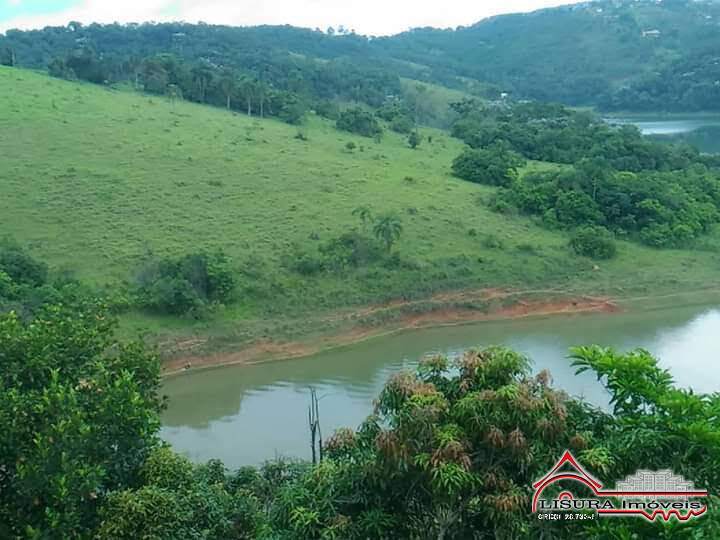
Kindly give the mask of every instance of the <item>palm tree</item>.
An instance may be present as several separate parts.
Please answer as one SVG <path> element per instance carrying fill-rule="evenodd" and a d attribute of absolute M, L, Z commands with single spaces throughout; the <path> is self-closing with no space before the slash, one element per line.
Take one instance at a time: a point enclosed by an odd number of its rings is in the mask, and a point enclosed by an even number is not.
<path fill-rule="evenodd" d="M 401 221 L 395 215 L 384 215 L 377 219 L 373 230 L 376 238 L 385 244 L 387 251 L 390 252 L 394 243 L 400 238 L 403 228 Z"/>
<path fill-rule="evenodd" d="M 354 209 L 352 213 L 353 216 L 357 216 L 361 219 L 364 229 L 368 223 L 374 223 L 374 218 L 372 212 L 370 208 L 366 206 L 361 206 Z"/>

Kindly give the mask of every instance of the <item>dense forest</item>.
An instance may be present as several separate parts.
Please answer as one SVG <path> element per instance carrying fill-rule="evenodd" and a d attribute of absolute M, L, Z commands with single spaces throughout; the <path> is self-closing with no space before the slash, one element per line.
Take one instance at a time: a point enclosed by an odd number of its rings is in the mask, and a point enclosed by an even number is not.
<path fill-rule="evenodd" d="M 162 82 L 177 85 L 190 99 L 242 104 L 251 101 L 250 108 L 269 103 L 268 114 L 297 118 L 298 102 L 338 98 L 379 106 L 387 97 L 400 94 L 399 76 L 458 88 L 493 100 L 506 93 L 515 98 L 596 106 L 607 110 L 688 111 L 717 110 L 720 96 L 719 58 L 715 46 L 720 10 L 718 2 L 681 0 L 655 1 L 607 1 L 603 0 L 524 14 L 499 16 L 453 30 L 422 28 L 389 37 L 365 37 L 346 30 L 275 27 L 237 28 L 199 24 L 82 25 L 78 24 L 27 32 L 12 30 L 0 37 L 0 63 L 38 69 L 50 67 L 53 73 L 101 82 L 155 77 L 147 86 L 150 91 Z M 160 75 L 147 65 L 172 62 L 184 66 L 180 69 L 192 73 L 193 83 L 185 85 L 175 66 L 166 66 L 167 75 Z M 231 92 L 227 78 L 253 81 L 255 86 Z"/>

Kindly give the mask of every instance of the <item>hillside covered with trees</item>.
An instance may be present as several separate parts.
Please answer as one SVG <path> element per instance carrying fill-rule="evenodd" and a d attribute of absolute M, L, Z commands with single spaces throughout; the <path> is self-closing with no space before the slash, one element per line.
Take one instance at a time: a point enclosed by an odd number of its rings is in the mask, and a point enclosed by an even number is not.
<path fill-rule="evenodd" d="M 199 24 L 83 25 L 71 22 L 68 26 L 27 32 L 12 30 L 0 37 L 0 63 L 38 69 L 50 68 L 53 74 L 98 82 L 131 81 L 152 92 L 165 91 L 169 83 L 192 101 L 232 104 L 259 112 L 266 105 L 267 114 L 296 120 L 299 110 L 312 106 L 327 109 L 326 100 L 351 100 L 375 106 L 401 93 L 398 76 L 440 84 L 496 100 L 504 92 L 515 98 L 595 106 L 608 110 L 667 111 L 717 111 L 720 93 L 719 62 L 715 42 L 720 22 L 720 4 L 714 1 L 668 0 L 599 0 L 525 14 L 503 15 L 453 30 L 420 28 L 394 36 L 377 38 L 357 35 L 348 30 L 271 27 L 237 28 Z"/>

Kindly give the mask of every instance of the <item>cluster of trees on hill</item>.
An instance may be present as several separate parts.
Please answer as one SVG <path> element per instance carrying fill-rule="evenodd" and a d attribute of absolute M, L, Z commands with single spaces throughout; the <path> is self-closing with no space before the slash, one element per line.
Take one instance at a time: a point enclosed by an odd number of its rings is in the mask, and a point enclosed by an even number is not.
<path fill-rule="evenodd" d="M 614 169 L 633 172 L 648 170 L 668 171 L 686 168 L 697 162 L 706 162 L 700 157 L 697 149 L 689 145 L 667 146 L 642 136 L 635 126 L 612 126 L 590 113 L 573 111 L 557 104 L 523 103 L 505 107 L 487 107 L 477 100 L 469 99 L 451 105 L 460 116 L 451 129 L 453 136 L 460 138 L 472 148 L 482 148 L 504 140 L 512 149 L 529 159 L 564 164 L 574 164 L 583 159 L 601 159 Z"/>
<path fill-rule="evenodd" d="M 673 387 L 672 377 L 644 350 L 623 355 L 595 346 L 572 351 L 578 371 L 594 370 L 610 393 L 612 412 L 596 409 L 553 388 L 547 371 L 532 377 L 529 359 L 505 348 L 473 349 L 454 362 L 439 356 L 422 361 L 417 372 L 394 375 L 379 395 L 374 413 L 355 431 L 344 428 L 326 440 L 319 463 L 272 461 L 258 469 L 249 467 L 230 472 L 218 460 L 195 466 L 160 442 L 158 435 L 162 405 L 159 360 L 138 344 L 119 343 L 113 338 L 114 320 L 102 304 L 92 301 L 63 303 L 40 310 L 30 325 L 11 312 L 0 316 L 0 537 L 4 538 L 139 538 L 273 539 L 524 538 L 714 538 L 720 535 L 719 502 L 711 487 L 720 485 L 720 435 L 716 420 L 719 398 Z M 671 469 L 702 488 L 710 488 L 707 516 L 687 522 L 637 519 L 540 520 L 531 514 L 532 484 L 547 473 L 568 448 L 593 475 L 608 486 L 639 469 Z M 578 494 L 582 486 L 571 482 L 543 495 L 558 495 L 563 488 Z"/>
<path fill-rule="evenodd" d="M 544 224 L 552 228 L 604 227 L 619 235 L 630 236 L 654 247 L 682 246 L 708 232 L 720 221 L 720 182 L 714 160 L 700 155 L 696 149 L 688 145 L 669 146 L 646 139 L 632 126 L 611 126 L 588 114 L 572 111 L 556 105 L 522 104 L 506 108 L 488 109 L 471 99 L 452 105 L 460 115 L 452 130 L 454 135 L 464 140 L 469 146 L 453 163 L 453 171 L 458 177 L 475 182 L 503 187 L 490 203 L 495 210 L 506 212 L 514 208 L 524 213 L 540 216 Z M 545 161 L 564 165 L 548 172 L 530 172 L 518 177 L 518 170 L 523 164 L 523 158 Z"/>
<path fill-rule="evenodd" d="M 720 102 L 720 56 L 716 49 L 700 53 L 689 53 L 660 71 L 647 74 L 642 78 L 603 96 L 598 101 L 598 105 L 606 110 L 625 110 L 655 112 L 660 111 L 716 111 Z"/>
<path fill-rule="evenodd" d="M 237 284 L 236 270 L 222 250 L 211 253 L 199 252 L 176 258 L 166 257 L 149 257 L 139 269 L 132 283 L 114 286 L 114 290 L 107 300 L 114 313 L 134 308 L 162 315 L 188 316 L 200 318 L 208 314 L 216 307 L 234 301 Z M 15 241 L 6 238 L 0 244 L 0 312 L 14 311 L 24 320 L 31 320 L 37 312 L 62 300 L 76 302 L 84 298 L 101 293 L 82 283 L 68 273 L 52 269 L 33 257 Z"/>
<path fill-rule="evenodd" d="M 294 54 L 284 48 L 293 43 L 306 48 L 315 38 L 326 44 L 339 55 L 346 41 L 361 40 L 356 36 L 331 38 L 322 33 L 289 28 L 239 29 L 215 26 L 178 24 L 108 25 L 85 25 L 70 23 L 67 27 L 47 28 L 41 31 L 27 32 L 10 31 L 4 39 L 4 50 L 12 51 L 17 65 L 33 67 L 47 66 L 51 75 L 103 84 L 127 81 L 148 92 L 227 108 L 261 116 L 274 116 L 291 123 L 297 123 L 311 106 L 323 112 L 327 100 L 353 101 L 375 107 L 381 106 L 389 95 L 401 95 L 400 79 L 396 74 L 366 62 L 350 61 L 341 57 L 322 59 Z M 307 34 L 310 40 L 296 39 Z"/>

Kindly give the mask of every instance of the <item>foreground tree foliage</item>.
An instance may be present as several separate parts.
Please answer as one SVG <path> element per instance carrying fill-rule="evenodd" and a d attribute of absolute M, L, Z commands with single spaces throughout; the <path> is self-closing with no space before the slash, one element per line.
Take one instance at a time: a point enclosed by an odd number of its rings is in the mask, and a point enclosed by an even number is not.
<path fill-rule="evenodd" d="M 394 375 L 378 397 L 374 413 L 356 430 L 339 430 L 325 444 L 324 460 L 316 465 L 278 461 L 229 473 L 219 461 L 195 466 L 158 441 L 160 364 L 138 344 L 120 344 L 113 339 L 114 323 L 103 305 L 86 301 L 82 306 L 45 308 L 29 323 L 11 312 L 0 317 L 0 538 L 304 539 L 643 538 L 718 538 L 720 529 L 715 489 L 720 483 L 720 396 L 699 395 L 673 386 L 672 378 L 642 349 L 625 355 L 598 347 L 574 348 L 571 359 L 579 371 L 593 370 L 609 391 L 611 412 L 595 409 L 553 388 L 547 371 L 532 376 L 529 359 L 506 348 L 472 349 L 456 360 L 436 356 L 422 361 L 416 372 Z M 637 519 L 553 522 L 538 519 L 530 513 L 531 485 L 551 468 L 567 448 L 607 487 L 639 469 L 670 469 L 710 491 L 709 515 L 691 522 L 652 523 Z"/>
<path fill-rule="evenodd" d="M 47 538 L 60 531 L 62 538 L 87 537 L 97 524 L 97 513 L 107 493 L 139 483 L 139 469 L 155 444 L 162 401 L 158 393 L 160 369 L 159 362 L 136 344 L 119 344 L 113 338 L 114 323 L 103 305 L 88 303 L 82 306 L 45 308 L 31 323 L 23 323 L 13 311 L 0 317 L 0 484 L 0 537 Z"/>
<path fill-rule="evenodd" d="M 160 395 L 160 362 L 139 344 L 121 344 L 113 338 L 115 323 L 104 305 L 88 301 L 83 305 L 49 307 L 38 313 L 31 323 L 23 323 L 13 311 L 0 316 L 0 533 L 0 538 L 169 538 L 201 538 L 234 539 L 254 538 L 259 515 L 253 496 L 233 485 L 222 464 L 213 462 L 197 467 L 161 445 L 157 435 L 163 401 Z"/>
<path fill-rule="evenodd" d="M 591 346 L 572 351 L 578 370 L 594 369 L 612 395 L 613 415 L 590 407 L 552 388 L 548 372 L 530 376 L 529 359 L 502 347 L 470 351 L 454 363 L 441 356 L 423 361 L 417 372 L 393 376 L 377 400 L 376 411 L 357 431 L 340 430 L 326 443 L 328 459 L 302 479 L 282 489 L 277 505 L 286 509 L 276 514 L 276 525 L 285 530 L 283 538 L 459 538 L 712 538 L 720 532 L 720 520 L 710 501 L 711 515 L 691 523 L 651 523 L 633 519 L 560 522 L 541 521 L 530 514 L 531 484 L 546 474 L 567 448 L 595 475 L 609 486 L 639 469 L 670 469 L 711 489 L 718 485 L 720 440 L 716 421 L 720 399 L 674 388 L 670 377 L 646 351 L 620 355 L 611 350 Z"/>

